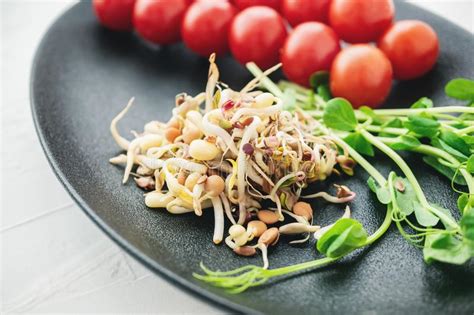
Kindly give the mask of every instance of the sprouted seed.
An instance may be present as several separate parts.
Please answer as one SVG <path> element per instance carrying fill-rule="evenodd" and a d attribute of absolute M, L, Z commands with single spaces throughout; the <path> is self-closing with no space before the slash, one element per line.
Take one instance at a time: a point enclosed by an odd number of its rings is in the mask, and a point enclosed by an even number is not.
<path fill-rule="evenodd" d="M 303 234 L 308 235 L 319 230 L 319 226 L 312 226 L 313 213 L 310 205 L 300 201 L 302 192 L 311 183 L 324 180 L 334 173 L 350 173 L 355 164 L 344 149 L 340 150 L 329 135 L 316 136 L 312 133 L 319 123 L 310 116 L 283 110 L 283 100 L 274 94 L 257 90 L 260 81 L 280 66 L 275 66 L 254 79 L 238 92 L 219 82 L 219 74 L 213 55 L 210 59 L 209 78 L 204 92 L 194 97 L 183 93 L 176 95 L 172 117 L 166 122 L 154 121 L 146 123 L 142 133 L 135 133 L 135 138 L 129 140 L 118 133 L 117 125 L 133 104 L 133 100 L 112 120 L 110 128 L 113 138 L 126 153 L 110 159 L 111 164 L 126 165 L 123 177 L 124 184 L 133 174 L 137 186 L 145 190 L 145 204 L 152 208 L 165 208 L 172 214 L 193 213 L 200 217 L 206 208 L 212 207 L 214 212 L 214 223 L 213 242 L 217 244 L 223 242 L 240 256 L 256 255 L 255 248 L 261 251 L 265 270 L 269 266 L 267 248 L 277 243 L 280 234 Z M 356 195 L 343 185 L 346 194 L 333 196 L 324 191 L 303 198 L 321 198 L 334 203 L 346 203 L 352 201 Z M 272 210 L 262 207 L 263 202 L 273 204 Z M 231 225 L 225 236 L 225 221 Z"/>

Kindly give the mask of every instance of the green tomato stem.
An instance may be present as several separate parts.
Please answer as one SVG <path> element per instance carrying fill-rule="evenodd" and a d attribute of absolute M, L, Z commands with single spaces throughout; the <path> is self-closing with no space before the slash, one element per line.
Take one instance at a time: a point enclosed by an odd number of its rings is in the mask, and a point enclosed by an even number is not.
<path fill-rule="evenodd" d="M 459 225 L 453 220 L 441 211 L 431 206 L 427 200 L 420 185 L 412 171 L 403 159 L 392 149 L 367 131 L 363 129 L 357 130 L 371 143 L 380 150 L 392 159 L 398 166 L 411 184 L 418 198 L 421 205 L 444 221 L 455 229 L 459 229 Z"/>

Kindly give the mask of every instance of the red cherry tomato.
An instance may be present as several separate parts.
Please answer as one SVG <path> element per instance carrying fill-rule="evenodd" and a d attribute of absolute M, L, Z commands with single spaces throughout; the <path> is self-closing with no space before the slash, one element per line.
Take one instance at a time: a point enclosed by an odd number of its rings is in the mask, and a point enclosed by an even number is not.
<path fill-rule="evenodd" d="M 439 44 L 437 35 L 433 29 L 427 24 L 423 22 L 414 20 L 398 21 L 387 30 L 378 43 L 379 48 L 387 55 L 392 64 L 395 78 L 402 80 L 413 79 L 421 76 L 429 71 L 435 65 L 439 52 Z"/>
<path fill-rule="evenodd" d="M 343 41 L 351 43 L 360 43 L 376 41 L 391 24 L 393 19 L 395 10 L 392 0 L 332 0 L 329 12 L 329 18 L 330 24 Z"/>
<path fill-rule="evenodd" d="M 237 14 L 232 23 L 230 28 L 229 37 L 230 49 L 235 58 L 242 64 L 252 61 L 256 63 L 259 67 L 266 69 L 278 63 L 279 59 L 279 52 L 284 43 L 287 33 L 286 27 L 282 18 L 275 10 L 268 7 L 260 6 L 254 6 L 246 9 Z"/>
<path fill-rule="evenodd" d="M 286 40 L 281 53 L 281 61 L 283 65 L 283 70 L 285 74 L 290 80 L 302 85 L 308 86 L 310 76 L 315 72 L 323 70 L 329 71 L 332 63 L 334 59 L 340 50 L 339 38 L 335 32 L 329 27 L 324 24 L 317 22 L 306 22 L 296 27 Z"/>
<path fill-rule="evenodd" d="M 132 30 L 132 16 L 135 0 L 93 0 L 93 5 L 94 11 L 101 24 L 108 28 L 119 31 L 128 30 Z"/>
<path fill-rule="evenodd" d="M 392 79 L 392 68 L 390 62 L 386 56 L 377 48 L 367 44 L 357 44 L 344 49 L 337 55 L 332 65 L 330 75 L 330 88 L 333 96 L 346 98 L 356 107 L 363 105 L 372 107 L 376 107 L 384 101 L 390 92 Z"/>
<path fill-rule="evenodd" d="M 328 15 L 330 0 L 283 0 L 281 6 L 282 14 L 293 27 L 301 23 L 312 21 L 317 21 L 327 23 L 328 19 Z"/>
<path fill-rule="evenodd" d="M 180 30 L 182 19 L 190 1 L 184 0 L 137 0 L 133 14 L 133 23 L 138 34 L 148 41 L 158 44 L 169 44 L 179 41 L 180 37 Z"/>
<path fill-rule="evenodd" d="M 191 5 L 184 17 L 181 30 L 182 37 L 186 46 L 198 54 L 207 57 L 213 53 L 222 54 L 228 51 L 228 32 L 231 22 L 237 11 L 229 2 L 223 1 L 199 1 Z"/>
<path fill-rule="evenodd" d="M 280 9 L 280 4 L 281 0 L 233 0 L 234 3 L 239 10 L 243 10 L 249 7 L 254 6 L 267 6 L 272 8 L 277 11 L 281 10 Z"/>

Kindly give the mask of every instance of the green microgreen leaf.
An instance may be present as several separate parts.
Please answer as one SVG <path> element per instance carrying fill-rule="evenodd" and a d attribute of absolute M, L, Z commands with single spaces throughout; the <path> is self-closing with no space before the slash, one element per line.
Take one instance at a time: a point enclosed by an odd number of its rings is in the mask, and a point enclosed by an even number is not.
<path fill-rule="evenodd" d="M 357 120 L 353 109 L 350 103 L 346 100 L 342 98 L 334 98 L 327 103 L 324 110 L 323 119 L 325 125 L 330 128 L 343 131 L 354 131 L 357 125 Z"/>
<path fill-rule="evenodd" d="M 467 144 L 469 145 L 470 149 L 470 150 L 474 149 L 473 147 L 474 145 L 474 136 L 464 135 L 463 134 L 462 138 L 466 143 Z"/>
<path fill-rule="evenodd" d="M 413 104 L 412 103 L 411 108 L 429 108 L 433 107 L 433 101 L 430 99 L 426 97 L 423 97 L 421 98 Z"/>
<path fill-rule="evenodd" d="M 360 133 L 356 132 L 349 134 L 348 136 L 344 138 L 344 141 L 358 152 L 365 155 L 370 156 L 374 156 L 374 150 L 372 144 L 363 137 Z"/>
<path fill-rule="evenodd" d="M 450 81 L 445 87 L 445 93 L 449 96 L 453 98 L 461 100 L 474 101 L 474 81 L 472 80 L 462 78 L 458 78 Z"/>
<path fill-rule="evenodd" d="M 377 188 L 377 184 L 373 177 L 369 177 L 367 181 L 367 184 L 369 188 L 372 192 L 376 193 Z"/>
<path fill-rule="evenodd" d="M 424 158 L 423 156 L 423 161 L 432 167 L 440 173 L 445 176 L 451 180 L 455 183 L 461 185 L 465 185 L 467 184 L 464 178 L 458 174 L 456 174 L 456 170 L 445 165 L 440 163 L 437 158 L 430 156 L 425 156 Z M 454 181 L 453 179 L 454 176 Z"/>
<path fill-rule="evenodd" d="M 457 206 L 461 213 L 461 215 L 464 211 L 469 202 L 469 195 L 466 193 L 464 193 L 460 195 L 457 200 Z"/>
<path fill-rule="evenodd" d="M 390 147 L 395 150 L 410 150 L 415 148 L 421 145 L 420 141 L 415 137 L 410 135 L 402 135 L 397 138 L 398 142 L 391 144 Z"/>
<path fill-rule="evenodd" d="M 394 180 L 393 187 L 395 188 L 395 192 L 396 202 L 400 210 L 407 216 L 413 213 L 414 209 L 414 204 L 412 203 L 418 201 L 416 194 L 410 182 L 405 178 L 400 177 L 396 177 Z"/>
<path fill-rule="evenodd" d="M 359 111 L 360 111 L 372 119 L 374 125 L 381 125 L 383 122 L 381 118 L 374 112 L 372 108 L 369 107 L 364 105 L 364 106 L 359 107 Z"/>
<path fill-rule="evenodd" d="M 439 222 L 439 218 L 433 214 L 427 209 L 421 205 L 418 201 L 413 201 L 413 205 L 416 219 L 419 224 L 425 227 L 430 227 L 434 226 Z"/>
<path fill-rule="evenodd" d="M 379 187 L 376 192 L 377 197 L 379 201 L 383 204 L 389 204 L 391 201 L 390 193 L 387 187 Z"/>
<path fill-rule="evenodd" d="M 317 91 L 317 88 L 321 85 L 327 85 L 329 82 L 329 72 L 327 71 L 320 71 L 313 73 L 310 77 L 309 82 L 314 91 Z"/>
<path fill-rule="evenodd" d="M 447 152 L 463 162 L 467 160 L 469 158 L 468 157 L 451 146 L 439 138 L 435 137 L 431 139 L 431 144 L 435 147 Z"/>
<path fill-rule="evenodd" d="M 316 108 L 315 105 L 315 94 L 313 90 L 309 90 L 308 95 L 306 102 L 301 105 L 301 108 L 305 110 L 311 110 Z"/>
<path fill-rule="evenodd" d="M 318 95 L 325 101 L 329 101 L 332 97 L 332 95 L 328 84 L 322 84 L 324 85 L 319 85 L 316 89 Z"/>
<path fill-rule="evenodd" d="M 458 118 L 459 120 L 466 121 L 473 121 L 474 119 L 474 114 L 472 113 L 462 113 Z"/>
<path fill-rule="evenodd" d="M 343 218 L 336 221 L 334 225 L 329 230 L 324 233 L 317 243 L 317 250 L 328 257 L 335 258 L 345 255 L 359 247 L 363 246 L 367 239 L 367 233 L 360 222 L 356 220 L 348 218 Z"/>
<path fill-rule="evenodd" d="M 435 234 L 427 235 L 425 241 L 423 252 L 424 256 L 424 260 L 428 263 L 435 261 L 461 265 L 471 258 L 471 254 L 469 248 L 466 244 L 462 242 L 453 236 L 449 234 L 437 233 L 439 234 Z"/>
<path fill-rule="evenodd" d="M 391 197 L 389 189 L 386 187 L 382 187 L 377 184 L 375 180 L 371 177 L 369 177 L 367 181 L 368 187 L 369 185 L 370 190 L 376 194 L 378 200 L 383 204 L 389 204 L 391 201 Z"/>
<path fill-rule="evenodd" d="M 430 138 L 436 135 L 438 131 L 440 126 L 439 122 L 435 120 L 430 118 L 424 117 L 420 114 L 421 115 L 412 115 L 408 116 L 408 120 L 403 123 L 404 127 L 418 135 L 428 137 Z"/>
<path fill-rule="evenodd" d="M 470 151 L 470 147 L 462 137 L 451 131 L 446 130 L 442 130 L 439 137 L 447 144 L 453 148 L 460 152 L 466 156 L 469 156 L 471 152 Z"/>
<path fill-rule="evenodd" d="M 431 206 L 444 213 L 447 217 L 453 221 L 456 221 L 452 215 L 450 210 L 440 206 L 441 205 L 431 203 Z M 447 230 L 451 230 L 452 228 L 452 226 L 450 226 L 449 222 L 444 222 L 443 219 L 440 218 L 441 221 Z"/>
<path fill-rule="evenodd" d="M 394 118 L 386 122 L 381 126 L 383 131 L 383 128 L 403 128 L 403 124 L 401 120 L 398 118 Z M 382 132 L 379 133 L 379 136 L 384 137 L 396 137 L 396 135 L 390 133 L 386 133 L 382 131 Z"/>
<path fill-rule="evenodd" d="M 474 242 L 474 208 L 472 207 L 468 207 L 463 213 L 463 215 L 460 221 L 461 230 L 463 234 L 463 236 L 469 240 L 469 241 Z"/>
<path fill-rule="evenodd" d="M 470 156 L 467 161 L 466 168 L 469 173 L 474 174 L 474 155 L 470 155 Z"/>

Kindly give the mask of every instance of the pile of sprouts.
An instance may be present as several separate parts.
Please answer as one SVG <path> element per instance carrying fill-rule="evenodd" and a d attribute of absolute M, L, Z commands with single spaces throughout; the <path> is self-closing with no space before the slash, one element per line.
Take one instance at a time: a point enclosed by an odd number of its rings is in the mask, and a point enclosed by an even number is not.
<path fill-rule="evenodd" d="M 145 190 L 145 205 L 151 208 L 164 208 L 172 214 L 193 213 L 199 217 L 207 209 L 214 212 L 213 243 L 218 244 L 223 241 L 237 254 L 243 256 L 254 256 L 259 248 L 262 254 L 264 270 L 268 268 L 267 247 L 277 244 L 280 234 L 301 234 L 301 238 L 291 242 L 306 242 L 312 234 L 317 239 L 331 226 L 321 227 L 313 224 L 313 211 L 310 205 L 301 200 L 307 198 L 322 198 L 333 203 L 348 203 L 356 194 L 344 185 L 336 185 L 336 193 L 332 195 L 323 191 L 303 197 L 302 192 L 311 182 L 323 181 L 332 174 L 342 172 L 352 175 L 355 163 L 346 150 L 338 147 L 330 135 L 315 136 L 313 131 L 320 123 L 303 111 L 297 110 L 292 113 L 283 109 L 283 100 L 268 92 L 263 92 L 257 89 L 261 80 L 277 69 L 278 65 L 266 71 L 252 80 L 239 91 L 233 90 L 219 80 L 219 72 L 212 54 L 205 92 L 192 96 L 183 93 L 177 95 L 171 117 L 167 122 L 154 121 L 148 122 L 141 133 L 133 132 L 134 138 L 129 140 L 119 134 L 117 124 L 133 104 L 133 100 L 111 121 L 110 130 L 117 144 L 126 152 L 110 159 L 111 164 L 124 164 L 123 184 L 132 176 L 139 187 Z M 350 209 L 345 206 L 344 217 L 350 217 Z M 226 218 L 230 227 L 225 234 Z"/>

